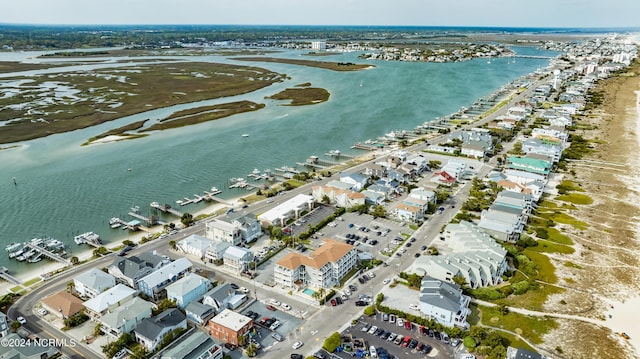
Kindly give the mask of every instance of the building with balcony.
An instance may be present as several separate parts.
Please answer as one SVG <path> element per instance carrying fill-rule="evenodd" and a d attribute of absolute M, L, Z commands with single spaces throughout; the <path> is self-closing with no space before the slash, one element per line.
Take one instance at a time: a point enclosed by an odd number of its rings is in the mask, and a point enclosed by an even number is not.
<path fill-rule="evenodd" d="M 462 289 L 455 284 L 449 283 L 425 276 L 422 281 L 420 292 L 419 307 L 420 311 L 428 317 L 445 326 L 451 327 L 456 326 L 465 329 L 469 329 L 469 324 L 466 319 L 471 312 L 468 306 L 470 301 L 469 297 L 462 294 Z"/>

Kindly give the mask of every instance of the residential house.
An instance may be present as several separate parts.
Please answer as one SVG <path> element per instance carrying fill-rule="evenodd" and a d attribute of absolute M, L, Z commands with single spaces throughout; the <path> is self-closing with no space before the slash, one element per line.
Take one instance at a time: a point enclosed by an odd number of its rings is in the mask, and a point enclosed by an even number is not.
<path fill-rule="evenodd" d="M 519 193 L 512 191 L 504 190 L 499 193 L 493 203 L 498 204 L 505 206 L 516 208 L 520 210 L 524 213 L 528 215 L 531 211 L 533 206 L 533 197 L 529 194 L 523 193 Z"/>
<path fill-rule="evenodd" d="M 522 142 L 522 151 L 527 154 L 531 154 L 532 153 L 536 154 L 545 155 L 551 157 L 554 163 L 559 161 L 562 155 L 563 148 L 560 145 L 537 138 L 530 138 L 532 139 L 527 139 Z"/>
<path fill-rule="evenodd" d="M 122 284 L 118 284 L 113 287 L 91 299 L 84 302 L 85 312 L 92 320 L 97 320 L 107 313 L 113 310 L 136 296 L 138 292 L 136 290 Z"/>
<path fill-rule="evenodd" d="M 371 177 L 381 178 L 385 177 L 390 166 L 388 163 L 374 163 L 370 164 L 367 164 L 364 169 L 363 171 L 364 175 Z"/>
<path fill-rule="evenodd" d="M 133 288 L 137 288 L 137 283 L 140 279 L 165 265 L 166 264 L 171 262 L 155 254 L 151 253 L 143 253 L 139 255 L 127 257 L 119 257 L 108 267 L 108 273 L 115 277 L 117 282 L 125 284 Z"/>
<path fill-rule="evenodd" d="M 469 325 L 466 319 L 471 312 L 468 306 L 471 299 L 467 296 L 462 294 L 462 290 L 458 285 L 442 281 L 426 276 L 422 280 L 420 292 L 419 307 L 420 311 L 428 317 L 436 321 L 442 325 L 450 327 L 456 326 L 464 329 L 468 329 Z"/>
<path fill-rule="evenodd" d="M 258 216 L 258 218 L 261 222 L 262 226 L 266 228 L 271 225 L 284 227 L 289 219 L 299 218 L 303 211 L 308 211 L 312 209 L 314 205 L 314 201 L 313 196 L 303 194 L 299 194 L 294 197 Z"/>
<path fill-rule="evenodd" d="M 2 338 L 6 337 L 9 333 L 9 329 L 10 329 L 7 321 L 7 317 L 4 313 L 0 312 L 0 338 Z"/>
<path fill-rule="evenodd" d="M 179 309 L 183 309 L 190 303 L 201 299 L 204 295 L 212 286 L 211 282 L 207 279 L 196 274 L 190 273 L 173 283 L 169 285 L 165 288 L 167 295 L 167 299 L 174 300 Z"/>
<path fill-rule="evenodd" d="M 351 185 L 351 190 L 358 192 L 362 190 L 367 185 L 369 178 L 368 176 L 358 173 L 348 173 L 340 172 L 340 182 L 346 183 Z"/>
<path fill-rule="evenodd" d="M 135 340 L 143 346 L 146 350 L 150 352 L 154 351 L 161 342 L 166 334 L 179 329 L 186 330 L 187 328 L 187 322 L 186 317 L 178 308 L 170 308 L 153 317 L 143 319 L 134 330 Z"/>
<path fill-rule="evenodd" d="M 116 285 L 115 277 L 96 268 L 90 270 L 81 274 L 74 278 L 74 290 L 78 293 L 80 297 L 88 298 L 92 298 L 110 288 Z"/>
<path fill-rule="evenodd" d="M 231 245 L 239 245 L 242 240 L 242 235 L 240 226 L 236 223 L 229 222 L 221 220 L 216 218 L 206 224 L 206 233 L 207 237 L 216 241 L 229 243 Z"/>
<path fill-rule="evenodd" d="M 394 216 L 400 220 L 405 221 L 410 221 L 415 222 L 419 221 L 423 219 L 422 212 L 419 207 L 414 206 L 403 203 L 398 203 L 393 207 L 393 212 Z"/>
<path fill-rule="evenodd" d="M 511 169 L 507 169 L 503 172 L 507 180 L 518 183 L 522 184 L 526 184 L 530 182 L 536 181 L 540 181 L 546 183 L 547 179 L 545 175 L 521 170 Z"/>
<path fill-rule="evenodd" d="M 496 285 L 502 282 L 502 276 L 507 268 L 507 251 L 475 224 L 465 221 L 459 223 L 446 225 L 444 232 L 445 244 L 448 248 L 447 255 L 439 256 L 428 256 L 418 257 L 409 271 L 422 276 L 427 275 L 433 278 L 454 284 L 454 277 L 463 278 L 470 288 L 474 288 Z"/>
<path fill-rule="evenodd" d="M 52 295 L 42 300 L 43 307 L 60 318 L 65 319 L 70 317 L 84 309 L 83 301 L 75 296 L 63 290 Z"/>
<path fill-rule="evenodd" d="M 185 311 L 187 320 L 192 322 L 198 325 L 203 325 L 210 318 L 216 313 L 215 309 L 211 306 L 194 301 L 190 303 L 185 307 Z"/>
<path fill-rule="evenodd" d="M 365 197 L 365 204 L 377 205 L 382 204 L 383 204 L 386 198 L 385 194 L 380 192 L 368 190 L 365 190 L 361 192 Z"/>
<path fill-rule="evenodd" d="M 419 188 L 415 188 L 410 191 L 409 197 L 415 198 L 433 203 L 437 202 L 436 201 L 436 193 L 433 191 L 427 190 L 422 187 L 417 187 Z"/>
<path fill-rule="evenodd" d="M 225 309 L 209 321 L 209 334 L 214 338 L 219 340 L 224 343 L 228 343 L 236 346 L 245 341 L 240 339 L 240 337 L 247 337 L 254 324 L 252 319 L 241 314 L 228 309 Z"/>
<path fill-rule="evenodd" d="M 339 284 L 341 279 L 356 265 L 357 257 L 357 250 L 353 246 L 333 239 L 325 238 L 319 248 L 308 256 L 295 252 L 290 252 L 278 261 L 274 269 L 274 278 L 276 285 L 296 289 L 302 289 L 307 287 L 318 288 L 330 288 Z"/>
<path fill-rule="evenodd" d="M 139 297 L 135 297 L 124 303 L 112 311 L 105 314 L 99 319 L 100 326 L 100 330 L 107 335 L 108 335 L 117 340 L 123 333 L 131 333 L 143 319 L 151 317 L 153 308 L 155 308 L 155 305 Z"/>
<path fill-rule="evenodd" d="M 224 355 L 222 346 L 216 344 L 208 334 L 197 330 L 193 330 L 186 334 L 179 341 L 175 341 L 163 350 L 160 355 L 160 359 L 223 359 Z"/>
<path fill-rule="evenodd" d="M 182 257 L 159 269 L 144 277 L 138 281 L 138 286 L 139 290 L 150 298 L 156 300 L 160 300 L 166 298 L 166 293 L 165 289 L 167 286 L 181 278 L 189 272 L 192 267 L 192 263 L 186 258 Z"/>
<path fill-rule="evenodd" d="M 229 283 L 224 283 L 226 284 L 216 286 L 204 295 L 202 302 L 204 304 L 213 307 L 216 313 L 219 313 L 225 309 L 229 309 L 234 310 L 244 303 L 248 299 L 245 294 L 237 292 L 233 289 Z"/>
<path fill-rule="evenodd" d="M 488 209 L 481 212 L 481 219 L 478 226 L 483 229 L 488 234 L 499 240 L 509 242 L 516 242 L 523 230 L 528 218 L 528 214 L 524 210 L 494 203 Z"/>
<path fill-rule="evenodd" d="M 241 247 L 233 246 L 229 246 L 223 255 L 224 268 L 232 272 L 237 273 L 245 272 L 249 270 L 250 263 L 254 261 L 254 255 L 252 251 L 248 249 Z"/>
<path fill-rule="evenodd" d="M 212 241 L 211 245 L 206 249 L 205 256 L 205 261 L 209 263 L 213 263 L 219 260 L 223 260 L 223 256 L 226 251 L 231 245 L 229 242 L 217 241 Z"/>
<path fill-rule="evenodd" d="M 551 128 L 534 128 L 531 133 L 531 137 L 540 139 L 559 144 L 565 144 L 568 140 L 568 132 L 564 130 L 555 129 Z"/>
<path fill-rule="evenodd" d="M 338 207 L 351 208 L 355 206 L 363 205 L 365 202 L 365 196 L 359 192 L 352 191 L 348 189 L 343 189 L 338 187 L 334 187 L 329 184 L 325 186 L 312 186 L 312 194 L 316 202 L 324 202 L 327 198 L 330 204 L 334 204 Z M 344 185 L 349 186 L 348 184 L 344 183 Z"/>
<path fill-rule="evenodd" d="M 362 192 L 363 194 L 368 191 L 369 192 L 375 192 L 383 195 L 385 200 L 391 199 L 397 192 L 398 186 L 394 186 L 394 184 L 399 184 L 398 182 L 394 181 L 385 182 L 380 180 L 375 183 L 377 184 L 370 185 L 366 190 Z M 385 184 L 380 184 L 381 181 Z"/>
<path fill-rule="evenodd" d="M 176 243 L 177 250 L 183 253 L 192 255 L 198 258 L 204 258 L 206 253 L 208 249 L 214 246 L 214 241 L 208 238 L 203 237 L 196 234 L 193 234 Z M 207 223 L 208 226 L 211 222 Z"/>
<path fill-rule="evenodd" d="M 456 177 L 452 175 L 445 171 L 436 171 L 431 177 L 430 182 L 435 183 L 439 185 L 449 186 L 453 185 L 456 181 Z"/>
<path fill-rule="evenodd" d="M 262 229 L 260 222 L 255 214 L 246 212 L 233 212 L 217 218 L 206 224 L 206 236 L 211 239 L 219 241 L 226 241 L 233 245 L 238 245 L 243 242 L 250 243 L 258 239 L 262 234 Z"/>
<path fill-rule="evenodd" d="M 468 157 L 473 158 L 483 158 L 489 153 L 492 148 L 492 144 L 480 141 L 469 141 L 461 144 L 461 154 Z"/>
<path fill-rule="evenodd" d="M 544 160 L 527 157 L 509 156 L 507 166 L 507 168 L 522 171 L 528 172 L 541 175 L 546 179 L 551 171 L 552 163 Z"/>

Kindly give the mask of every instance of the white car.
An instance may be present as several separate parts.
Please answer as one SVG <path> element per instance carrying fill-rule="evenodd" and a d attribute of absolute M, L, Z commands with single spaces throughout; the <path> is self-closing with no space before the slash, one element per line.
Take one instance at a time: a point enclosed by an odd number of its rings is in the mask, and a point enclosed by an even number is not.
<path fill-rule="evenodd" d="M 345 295 L 350 296 L 352 294 L 350 290 L 346 289 L 345 288 L 344 294 L 347 294 Z"/>
<path fill-rule="evenodd" d="M 271 299 L 270 301 L 270 305 L 271 304 L 275 306 L 279 306 L 281 305 L 281 301 L 280 303 L 279 301 L 275 299 Z"/>
<path fill-rule="evenodd" d="M 48 311 L 46 309 L 42 308 L 38 309 L 37 311 L 40 315 L 44 315 L 48 314 Z"/>
<path fill-rule="evenodd" d="M 289 305 L 285 303 L 282 303 L 280 306 L 284 309 L 288 311 L 292 309 L 293 308 Z"/>
<path fill-rule="evenodd" d="M 402 327 L 404 324 L 404 320 L 401 318 L 397 318 L 396 325 Z"/>
<path fill-rule="evenodd" d="M 410 304 L 410 309 L 417 310 L 419 310 L 419 306 L 415 304 Z"/>
<path fill-rule="evenodd" d="M 275 331 L 279 326 L 280 328 L 281 322 L 277 320 L 270 326 L 270 330 Z"/>
<path fill-rule="evenodd" d="M 387 279 L 384 280 L 383 283 L 385 285 L 390 283 L 391 281 L 391 280 L 387 278 Z"/>
<path fill-rule="evenodd" d="M 303 342 L 301 341 L 296 341 L 292 346 L 293 350 L 298 349 L 303 346 Z"/>
<path fill-rule="evenodd" d="M 370 278 L 375 278 L 375 274 L 373 272 L 369 272 L 368 275 Z"/>
<path fill-rule="evenodd" d="M 26 319 L 24 317 L 20 316 L 18 316 L 17 319 L 18 322 L 23 325 L 26 324 Z"/>
<path fill-rule="evenodd" d="M 378 328 L 378 327 L 374 325 L 374 326 L 371 327 L 368 331 L 369 334 L 374 334 Z"/>
<path fill-rule="evenodd" d="M 249 293 L 249 289 L 248 289 L 245 287 L 239 287 L 238 291 L 242 292 L 243 293 Z"/>

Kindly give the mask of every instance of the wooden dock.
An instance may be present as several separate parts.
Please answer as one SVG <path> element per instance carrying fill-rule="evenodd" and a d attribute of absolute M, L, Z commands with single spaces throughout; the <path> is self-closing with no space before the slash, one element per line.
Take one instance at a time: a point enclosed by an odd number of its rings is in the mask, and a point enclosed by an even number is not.
<path fill-rule="evenodd" d="M 128 215 L 137 219 L 145 222 L 150 225 L 154 225 L 158 223 L 158 221 L 157 217 L 153 216 L 149 217 L 146 217 L 135 212 L 131 211 L 132 212 L 128 212 Z"/>
<path fill-rule="evenodd" d="M 10 274 L 8 268 L 4 267 L 0 268 L 0 278 L 5 280 L 9 282 L 17 285 L 22 284 L 20 280 Z"/>
<path fill-rule="evenodd" d="M 51 259 L 57 261 L 66 265 L 67 266 L 71 266 L 72 264 L 69 259 L 63 258 L 63 257 L 44 248 L 33 244 L 29 242 L 24 242 L 25 246 L 30 249 Z"/>
<path fill-rule="evenodd" d="M 153 202 L 149 205 L 151 205 L 151 207 L 157 209 L 162 212 L 171 214 L 181 218 L 183 215 L 183 213 L 177 210 L 172 208 L 169 204 L 163 204 L 161 205 L 157 202 Z"/>
<path fill-rule="evenodd" d="M 205 200 L 209 200 L 218 202 L 224 204 L 228 205 L 232 205 L 232 203 L 228 201 L 218 197 L 215 194 L 215 192 L 212 193 L 208 192 L 205 191 Z M 218 193 L 221 193 L 221 191 L 218 191 Z"/>
<path fill-rule="evenodd" d="M 350 148 L 354 149 L 358 149 L 370 151 L 376 150 L 380 148 L 380 147 L 363 144 L 359 142 L 357 142 Z"/>

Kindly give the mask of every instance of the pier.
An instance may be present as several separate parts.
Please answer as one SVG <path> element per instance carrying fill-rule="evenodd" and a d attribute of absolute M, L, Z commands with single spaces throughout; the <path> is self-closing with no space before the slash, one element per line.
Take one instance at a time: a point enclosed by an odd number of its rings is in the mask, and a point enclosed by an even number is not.
<path fill-rule="evenodd" d="M 338 158 L 343 157 L 348 159 L 352 159 L 356 157 L 348 155 L 342 153 L 338 150 L 334 150 L 324 154 L 327 157 L 333 157 Z"/>
<path fill-rule="evenodd" d="M 158 218 L 154 216 L 146 217 L 136 212 L 132 211 L 131 211 L 127 213 L 129 214 L 128 215 L 146 223 L 152 226 L 159 223 Z"/>
<path fill-rule="evenodd" d="M 30 249 L 38 253 L 36 255 L 40 254 L 45 256 L 53 260 L 57 261 L 66 265 L 67 266 L 71 266 L 72 264 L 69 260 L 65 258 L 42 247 L 41 247 L 29 242 L 24 242 L 25 246 Z"/>
<path fill-rule="evenodd" d="M 176 216 L 181 218 L 183 215 L 183 213 L 177 210 L 172 208 L 169 204 L 165 204 L 161 205 L 157 202 L 152 202 L 150 205 L 151 207 L 156 209 L 164 213 L 168 213 Z"/>
<path fill-rule="evenodd" d="M 283 167 L 273 169 L 276 170 L 274 171 L 285 173 L 289 173 L 298 174 L 301 172 L 292 167 L 283 166 Z"/>
<path fill-rule="evenodd" d="M 0 270 L 0 278 L 5 280 L 9 282 L 17 285 L 21 284 L 21 281 L 9 273 L 8 268 L 7 268 L 3 266 Z"/>
<path fill-rule="evenodd" d="M 383 147 L 383 145 L 378 145 L 374 146 L 366 144 L 363 144 L 359 142 L 357 142 L 350 148 L 354 149 L 358 149 L 370 151 L 376 150 Z"/>
<path fill-rule="evenodd" d="M 215 192 L 209 192 L 205 191 L 205 200 L 215 201 L 224 204 L 229 205 L 233 205 L 232 203 L 219 197 L 217 197 Z M 217 193 L 221 193 L 221 191 L 218 191 Z"/>

